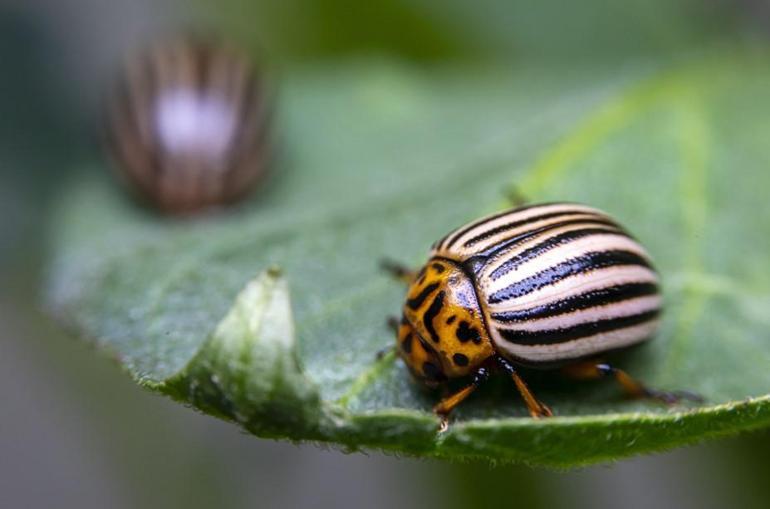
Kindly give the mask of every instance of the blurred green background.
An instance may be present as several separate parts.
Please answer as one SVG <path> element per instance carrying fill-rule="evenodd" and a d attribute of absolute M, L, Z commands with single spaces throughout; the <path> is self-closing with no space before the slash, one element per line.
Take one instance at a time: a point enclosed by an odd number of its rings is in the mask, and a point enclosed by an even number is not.
<path fill-rule="evenodd" d="M 765 38 L 770 28 L 770 7 L 763 1 L 739 0 L 522 1 L 400 0 L 358 3 L 334 0 L 187 2 L 156 1 L 21 0 L 0 7 L 0 164 L 0 474 L 0 507 L 411 507 L 432 506 L 611 507 L 768 507 L 770 498 L 770 433 L 764 432 L 658 455 L 564 473 L 480 464 L 455 465 L 370 454 L 347 455 L 337 451 L 261 440 L 241 434 L 238 429 L 137 388 L 114 364 L 58 330 L 39 309 L 39 290 L 46 250 L 46 216 L 49 199 L 72 168 L 99 155 L 94 136 L 102 91 L 121 55 L 149 36 L 190 26 L 225 34 L 252 49 L 279 82 L 282 68 L 342 59 L 391 58 L 426 67 L 452 65 L 455 61 L 495 63 L 512 67 L 527 59 L 559 65 L 559 61 L 648 59 L 741 40 Z"/>

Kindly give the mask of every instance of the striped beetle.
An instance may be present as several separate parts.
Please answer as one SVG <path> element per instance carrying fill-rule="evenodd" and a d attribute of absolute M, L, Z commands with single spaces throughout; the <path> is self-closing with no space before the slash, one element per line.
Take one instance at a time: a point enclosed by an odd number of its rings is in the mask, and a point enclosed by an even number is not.
<path fill-rule="evenodd" d="M 163 211 L 181 214 L 195 212 L 208 207 L 233 202 L 247 193 L 265 172 L 267 153 L 267 107 L 263 85 L 244 55 L 220 43 L 200 38 L 186 36 L 157 44 L 129 60 L 108 105 L 108 146 L 125 180 L 141 195 Z"/>
<path fill-rule="evenodd" d="M 454 230 L 433 245 L 428 262 L 418 273 L 388 262 L 384 267 L 409 284 L 401 320 L 392 322 L 397 331 L 397 351 L 413 375 L 431 388 L 455 378 L 469 377 L 471 383 L 440 401 L 433 410 L 443 418 L 441 427 L 445 428 L 447 415 L 489 377 L 491 370 L 501 370 L 511 376 L 533 418 L 552 416 L 551 410 L 534 396 L 518 372 L 520 367 L 556 369 L 579 380 L 613 376 L 630 396 L 654 398 L 670 404 L 685 399 L 700 401 L 698 396 L 685 391 L 666 392 L 648 388 L 622 370 L 597 359 L 598 355 L 628 347 L 650 338 L 657 329 L 661 307 L 658 276 L 645 249 L 606 213 L 586 206 L 567 203 L 553 203 L 522 207 L 488 216 Z"/>

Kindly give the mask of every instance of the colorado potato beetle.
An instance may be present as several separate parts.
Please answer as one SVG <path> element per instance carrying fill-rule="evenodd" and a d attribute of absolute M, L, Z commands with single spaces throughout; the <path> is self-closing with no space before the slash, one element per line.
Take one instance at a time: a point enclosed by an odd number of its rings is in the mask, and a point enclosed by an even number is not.
<path fill-rule="evenodd" d="M 397 331 L 396 351 L 414 376 L 430 387 L 442 386 L 451 379 L 467 377 L 469 384 L 440 401 L 433 410 L 444 418 L 496 370 L 510 375 L 533 418 L 552 416 L 551 409 L 533 395 L 520 375 L 520 368 L 557 369 L 580 380 L 613 376 L 630 396 L 655 398 L 671 404 L 683 398 L 699 400 L 698 396 L 684 391 L 666 392 L 649 388 L 621 370 L 596 358 L 601 354 L 633 346 L 652 337 L 658 326 L 662 304 L 657 273 L 647 252 L 625 229 L 603 211 L 572 203 L 551 203 L 522 207 L 490 215 L 454 230 L 433 244 L 428 262 L 416 273 L 389 262 L 385 267 L 410 284 L 400 320 L 393 323 Z"/>
<path fill-rule="evenodd" d="M 245 56 L 219 42 L 188 36 L 160 43 L 130 58 L 108 104 L 108 145 L 125 180 L 145 198 L 162 210 L 171 213 L 187 213 L 234 201 L 247 193 L 265 172 L 267 156 L 267 126 L 268 114 L 264 86 Z"/>

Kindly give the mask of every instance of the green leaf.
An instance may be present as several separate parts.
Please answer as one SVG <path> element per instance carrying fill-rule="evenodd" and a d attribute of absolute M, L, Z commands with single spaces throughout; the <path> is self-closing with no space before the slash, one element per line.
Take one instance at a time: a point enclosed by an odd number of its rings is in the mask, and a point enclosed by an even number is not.
<path fill-rule="evenodd" d="M 51 227 L 52 254 L 47 291 L 48 308 L 67 325 L 112 354 L 138 383 L 242 427 L 259 436 L 330 442 L 348 449 L 377 448 L 408 454 L 564 466 L 588 464 L 770 425 L 770 274 L 768 270 L 770 213 L 763 190 L 770 188 L 770 68 L 765 50 L 742 49 L 659 62 L 629 62 L 619 66 L 532 66 L 422 71 L 394 64 L 296 69 L 287 75 L 277 109 L 278 154 L 275 172 L 266 186 L 244 205 L 194 220 L 164 219 L 131 203 L 97 162 L 63 188 Z M 375 353 L 395 341 L 384 322 L 400 308 L 405 290 L 378 269 L 379 259 L 390 256 L 418 266 L 436 238 L 462 223 L 504 206 L 506 193 L 513 185 L 533 200 L 575 200 L 598 206 L 618 217 L 650 249 L 662 274 L 667 308 L 661 333 L 654 341 L 618 359 L 627 370 L 655 387 L 696 390 L 708 399 L 704 406 L 667 408 L 651 402 L 626 400 L 612 383 L 567 383 L 548 371 L 529 379 L 534 391 L 553 408 L 556 418 L 533 421 L 507 380 L 495 379 L 459 409 L 448 432 L 439 435 L 430 409 L 437 397 L 415 384 L 393 354 L 378 360 Z"/>

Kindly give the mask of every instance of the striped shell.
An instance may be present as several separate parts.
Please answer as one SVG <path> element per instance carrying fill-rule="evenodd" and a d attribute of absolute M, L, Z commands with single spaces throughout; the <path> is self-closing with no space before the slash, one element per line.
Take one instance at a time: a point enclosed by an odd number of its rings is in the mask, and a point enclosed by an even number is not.
<path fill-rule="evenodd" d="M 130 60 L 109 105 L 108 132 L 111 151 L 127 181 L 154 205 L 167 212 L 186 213 L 234 201 L 248 192 L 264 173 L 267 155 L 267 108 L 261 84 L 245 57 L 230 48 L 196 39 L 184 38 L 160 44 Z"/>
<path fill-rule="evenodd" d="M 657 275 L 645 250 L 620 226 L 603 212 L 586 206 L 564 203 L 529 206 L 489 216 L 453 231 L 434 245 L 432 256 L 460 262 L 473 275 L 490 336 L 497 351 L 509 359 L 529 364 L 557 364 L 632 345 L 650 337 L 657 328 L 661 305 Z"/>

